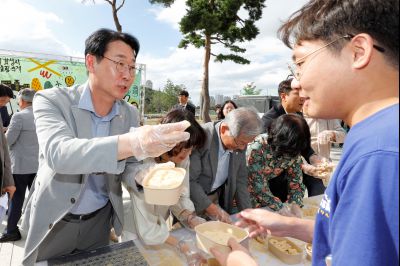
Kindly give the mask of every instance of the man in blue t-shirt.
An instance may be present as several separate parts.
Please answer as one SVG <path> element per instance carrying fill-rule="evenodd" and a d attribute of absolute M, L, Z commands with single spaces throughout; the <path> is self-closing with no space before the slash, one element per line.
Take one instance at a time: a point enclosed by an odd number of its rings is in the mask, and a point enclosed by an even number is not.
<path fill-rule="evenodd" d="M 293 49 L 294 64 L 290 68 L 294 77 L 291 87 L 299 89 L 310 116 L 326 119 L 340 118 L 351 127 L 344 145 L 342 156 L 323 198 L 315 221 L 284 216 L 261 209 L 245 210 L 239 214 L 239 225 L 249 226 L 252 237 L 261 233 L 269 233 L 273 235 L 294 237 L 313 244 L 313 265 L 343 265 L 399 265 L 399 82 L 399 2 L 395 0 L 382 1 L 378 0 L 346 0 L 336 1 L 312 0 L 294 14 L 280 27 L 279 34 L 286 45 Z M 252 259 L 231 240 L 233 252 L 227 257 L 214 250 L 215 257 L 225 265 L 233 265 L 238 262 L 249 266 Z"/>

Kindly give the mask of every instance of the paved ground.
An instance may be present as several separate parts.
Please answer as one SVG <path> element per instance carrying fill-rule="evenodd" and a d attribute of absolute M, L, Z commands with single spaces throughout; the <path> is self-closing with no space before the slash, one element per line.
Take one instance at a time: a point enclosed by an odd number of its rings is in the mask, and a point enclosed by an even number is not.
<path fill-rule="evenodd" d="M 20 265 L 23 255 L 23 249 L 25 242 L 26 237 L 26 233 L 22 231 L 21 232 L 22 236 L 22 240 L 9 243 L 0 243 L 0 265 L 3 266 L 15 266 Z M 331 152 L 331 158 L 334 163 L 337 163 L 340 158 L 341 153 L 341 149 L 339 148 L 333 148 Z M 6 225 L 6 221 L 2 221 L 4 222 L 0 225 L 0 232 L 4 232 L 3 231 Z"/>

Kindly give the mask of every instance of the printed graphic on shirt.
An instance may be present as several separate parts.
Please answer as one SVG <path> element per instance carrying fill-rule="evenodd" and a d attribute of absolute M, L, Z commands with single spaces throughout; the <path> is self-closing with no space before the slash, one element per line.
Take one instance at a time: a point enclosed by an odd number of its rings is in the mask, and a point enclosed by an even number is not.
<path fill-rule="evenodd" d="M 318 211 L 319 213 L 327 218 L 331 217 L 330 216 L 330 207 L 331 201 L 328 196 L 329 195 L 325 194 L 324 195 L 320 203 L 320 207 Z"/>

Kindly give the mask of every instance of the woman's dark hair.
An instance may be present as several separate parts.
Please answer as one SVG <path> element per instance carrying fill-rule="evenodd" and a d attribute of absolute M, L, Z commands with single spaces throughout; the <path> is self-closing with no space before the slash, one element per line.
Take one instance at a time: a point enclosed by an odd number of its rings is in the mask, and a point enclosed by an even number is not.
<path fill-rule="evenodd" d="M 108 44 L 114 41 L 121 41 L 125 43 L 131 47 L 135 52 L 135 59 L 139 52 L 140 46 L 139 42 L 137 38 L 127 33 L 123 33 L 108 29 L 103 28 L 94 32 L 86 39 L 85 44 L 85 56 L 88 54 L 95 55 L 98 60 L 101 60 L 105 53 L 107 48 Z"/>
<path fill-rule="evenodd" d="M 277 157 L 282 155 L 293 157 L 298 156 L 301 152 L 303 150 L 309 146 L 311 141 L 310 132 L 308 125 L 304 118 L 297 114 L 286 114 L 279 117 L 273 121 L 268 129 L 268 134 L 267 141 L 271 148 L 273 155 Z"/>
<path fill-rule="evenodd" d="M 219 112 L 217 117 L 219 121 L 220 120 L 225 119 L 225 115 L 223 114 L 223 110 L 226 104 L 231 103 L 235 108 L 236 109 L 238 108 L 235 102 L 231 100 L 226 100 L 228 101 L 225 101 L 221 107 L 221 111 Z"/>
<path fill-rule="evenodd" d="M 190 137 L 188 141 L 182 142 L 180 143 L 174 148 L 167 153 L 170 156 L 174 156 L 178 154 L 182 149 L 186 148 L 190 148 L 192 147 L 196 149 L 202 148 L 204 146 L 206 139 L 206 134 L 204 130 L 200 125 L 195 119 L 194 115 L 190 112 L 180 109 L 175 109 L 170 111 L 161 119 L 160 124 L 165 124 L 179 122 L 186 120 L 191 124 L 185 131 L 190 133 Z"/>

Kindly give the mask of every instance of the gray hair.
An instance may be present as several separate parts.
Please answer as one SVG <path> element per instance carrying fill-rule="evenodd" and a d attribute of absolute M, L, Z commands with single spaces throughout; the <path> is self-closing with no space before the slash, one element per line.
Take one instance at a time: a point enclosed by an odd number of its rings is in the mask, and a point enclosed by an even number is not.
<path fill-rule="evenodd" d="M 257 113 L 257 110 L 253 107 L 242 107 L 233 110 L 229 112 L 223 122 L 226 123 L 233 137 L 237 137 L 242 134 L 246 136 L 258 136 L 262 131 L 262 123 L 260 118 Z"/>
<path fill-rule="evenodd" d="M 30 88 L 23 88 L 25 89 L 21 89 L 18 93 L 18 98 L 19 98 L 27 102 L 28 103 L 32 103 L 33 101 L 34 96 L 36 92 L 34 89 Z"/>

